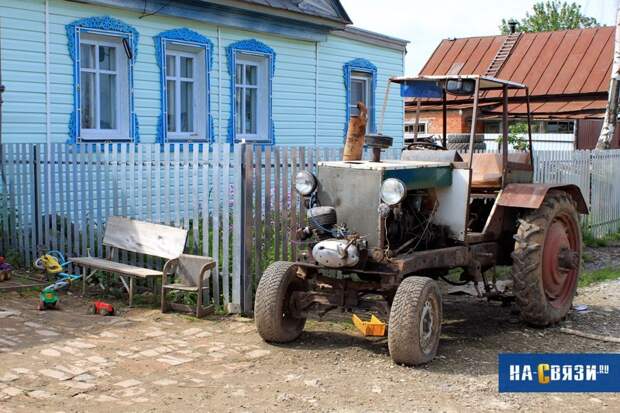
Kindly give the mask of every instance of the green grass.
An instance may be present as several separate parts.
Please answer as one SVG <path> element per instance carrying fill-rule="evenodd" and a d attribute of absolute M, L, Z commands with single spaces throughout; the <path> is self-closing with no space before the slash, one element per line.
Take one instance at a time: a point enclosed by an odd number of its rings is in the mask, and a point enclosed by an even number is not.
<path fill-rule="evenodd" d="M 606 247 L 610 245 L 610 242 L 620 241 L 620 229 L 614 233 L 608 235 L 602 238 L 595 238 L 589 230 L 583 228 L 582 233 L 582 238 L 585 245 L 592 248 Z"/>
<path fill-rule="evenodd" d="M 601 239 L 593 237 L 591 233 L 589 232 L 584 232 L 582 238 L 583 236 L 583 241 L 586 246 L 593 248 L 607 247 L 609 245 L 609 241 L 606 237 Z"/>
<path fill-rule="evenodd" d="M 605 281 L 620 279 L 620 268 L 606 268 L 602 269 L 582 272 L 579 281 L 579 287 L 585 287 L 593 284 Z"/>
<path fill-rule="evenodd" d="M 615 241 L 620 241 L 620 229 L 619 231 L 608 236 L 607 237 L 608 240 Z"/>

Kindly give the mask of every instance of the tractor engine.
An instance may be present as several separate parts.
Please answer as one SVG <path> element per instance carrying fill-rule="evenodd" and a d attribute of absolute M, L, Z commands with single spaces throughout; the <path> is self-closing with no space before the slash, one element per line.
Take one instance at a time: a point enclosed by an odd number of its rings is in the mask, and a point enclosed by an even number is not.
<path fill-rule="evenodd" d="M 384 208 L 385 222 L 386 241 L 388 252 L 394 255 L 414 250 L 424 250 L 443 246 L 446 242 L 447 232 L 444 227 L 432 223 L 433 216 L 436 211 L 437 200 L 427 189 L 419 191 L 410 191 L 404 201 L 392 208 Z"/>

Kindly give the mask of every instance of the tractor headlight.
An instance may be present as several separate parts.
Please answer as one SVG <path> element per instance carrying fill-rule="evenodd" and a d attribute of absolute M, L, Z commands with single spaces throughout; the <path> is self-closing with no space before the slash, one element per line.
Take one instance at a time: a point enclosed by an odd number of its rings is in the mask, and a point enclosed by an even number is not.
<path fill-rule="evenodd" d="M 314 175 L 307 171 L 302 171 L 297 173 L 295 177 L 295 187 L 298 193 L 304 196 L 308 196 L 315 190 L 317 185 L 317 181 Z"/>
<path fill-rule="evenodd" d="M 388 178 L 382 183 L 381 190 L 381 198 L 384 203 L 390 206 L 395 205 L 399 203 L 405 198 L 406 194 L 406 188 L 404 184 L 401 180 L 393 178 Z"/>

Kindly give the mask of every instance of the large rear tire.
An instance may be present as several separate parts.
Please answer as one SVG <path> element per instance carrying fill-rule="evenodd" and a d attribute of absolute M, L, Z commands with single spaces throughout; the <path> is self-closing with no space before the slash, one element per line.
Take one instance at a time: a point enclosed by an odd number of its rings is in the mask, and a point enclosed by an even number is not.
<path fill-rule="evenodd" d="M 512 255 L 513 261 L 512 275 L 514 282 L 514 292 L 524 321 L 536 326 L 545 326 L 557 323 L 565 317 L 570 309 L 576 290 L 581 265 L 582 243 L 581 231 L 575 202 L 566 192 L 554 190 L 548 193 L 541 206 L 521 219 L 515 238 L 515 247 Z"/>
<path fill-rule="evenodd" d="M 291 294 L 295 291 L 303 291 L 307 289 L 305 281 L 296 275 L 297 267 L 294 263 L 279 261 L 271 264 L 264 272 L 257 288 L 255 300 L 255 322 L 259 334 L 266 342 L 284 343 L 293 341 L 299 337 L 305 325 L 306 319 L 295 317 L 290 307 Z"/>
<path fill-rule="evenodd" d="M 435 357 L 440 339 L 442 316 L 442 306 L 440 290 L 436 282 L 429 278 L 412 276 L 403 280 L 397 290 L 393 300 L 390 313 L 388 335 L 388 344 L 390 355 L 395 363 L 412 366 L 430 362 Z"/>

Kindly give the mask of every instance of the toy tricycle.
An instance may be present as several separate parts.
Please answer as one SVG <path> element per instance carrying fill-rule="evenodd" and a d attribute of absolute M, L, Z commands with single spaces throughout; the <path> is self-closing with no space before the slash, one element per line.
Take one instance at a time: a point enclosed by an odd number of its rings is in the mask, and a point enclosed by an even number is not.
<path fill-rule="evenodd" d="M 67 261 L 62 253 L 58 251 L 50 251 L 35 261 L 35 267 L 45 270 L 49 274 L 59 277 L 54 283 L 44 288 L 39 295 L 39 299 L 38 310 L 57 309 L 59 298 L 58 291 L 68 288 L 72 282 L 81 278 L 81 276 L 62 272 L 71 262 Z"/>

